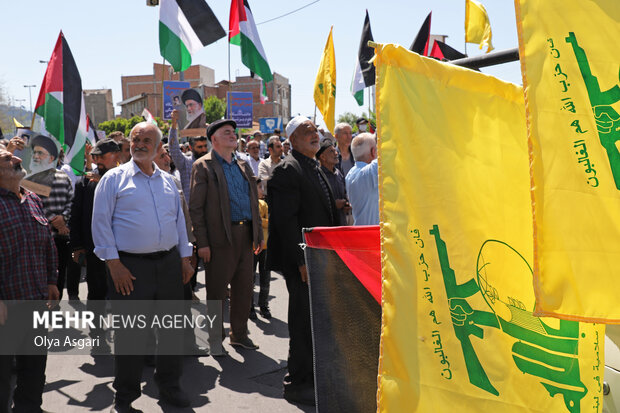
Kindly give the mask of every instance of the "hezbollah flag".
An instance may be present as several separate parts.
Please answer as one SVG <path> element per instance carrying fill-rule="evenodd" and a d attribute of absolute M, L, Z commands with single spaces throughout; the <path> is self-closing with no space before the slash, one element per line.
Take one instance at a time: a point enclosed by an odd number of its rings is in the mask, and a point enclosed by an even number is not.
<path fill-rule="evenodd" d="M 87 133 L 87 120 L 81 82 L 81 78 L 70 49 L 62 32 L 60 32 L 59 36 L 47 68 L 36 104 L 33 124 L 39 123 L 41 133 L 46 134 L 56 139 L 60 144 L 65 153 L 64 163 L 69 164 L 76 173 L 84 173 L 84 150 Z"/>
<path fill-rule="evenodd" d="M 327 129 L 334 134 L 335 118 L 336 79 L 336 67 L 335 56 L 332 33 L 334 28 L 332 26 L 325 46 L 314 86 L 314 100 L 317 107 L 321 113 L 326 124 Z"/>
<path fill-rule="evenodd" d="M 317 411 L 322 413 L 359 412 L 376 412 L 376 395 L 381 325 L 381 267 L 379 226 L 359 226 L 355 227 L 335 227 L 306 229 L 303 234 L 306 245 L 304 252 L 308 270 L 314 355 Z"/>
<path fill-rule="evenodd" d="M 205 0 L 161 0 L 159 20 L 159 37 L 160 53 L 172 66 L 176 72 L 184 71 L 191 66 L 191 55 L 206 46 L 224 37 L 226 33 Z"/>
<path fill-rule="evenodd" d="M 516 2 L 520 50 L 525 91 L 529 135 L 532 184 L 532 203 L 534 214 L 534 242 L 535 260 L 533 264 L 538 313 L 570 319 L 620 323 L 620 308 L 618 304 L 620 269 L 620 86 L 618 79 L 620 60 L 620 3 L 616 0 L 552 0 L 538 1 L 522 0 Z"/>
<path fill-rule="evenodd" d="M 414 411 L 450 411 L 457 405 L 459 412 L 503 411 L 570 412 L 601 411 L 602 387 L 604 328 L 572 321 L 534 317 L 535 298 L 532 286 L 532 234 L 524 102 L 521 88 L 480 73 L 425 58 L 392 44 L 377 46 L 377 100 L 379 151 L 380 216 L 382 225 L 383 318 L 378 398 L 380 412 Z"/>
<path fill-rule="evenodd" d="M 492 32 L 488 15 L 483 5 L 479 2 L 475 0 L 466 0 L 465 19 L 465 32 L 466 42 L 479 44 L 479 48 L 487 47 L 486 53 L 488 53 L 494 49 L 492 45 Z"/>
<path fill-rule="evenodd" d="M 251 9 L 247 0 L 232 0 L 231 3 L 229 23 L 229 43 L 241 46 L 241 55 L 243 64 L 250 69 L 251 72 L 256 74 L 264 81 L 262 94 L 266 96 L 266 88 L 265 84 L 273 80 L 273 75 L 269 66 L 265 52 L 261 43 Z"/>

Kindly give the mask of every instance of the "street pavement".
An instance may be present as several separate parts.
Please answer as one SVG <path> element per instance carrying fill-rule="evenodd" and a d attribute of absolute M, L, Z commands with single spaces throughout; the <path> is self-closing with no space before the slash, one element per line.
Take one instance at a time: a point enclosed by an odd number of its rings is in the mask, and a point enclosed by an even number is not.
<path fill-rule="evenodd" d="M 146 413 L 157 412 L 268 412 L 314 412 L 314 407 L 290 404 L 282 396 L 282 380 L 286 372 L 286 363 L 288 348 L 287 310 L 288 298 L 285 282 L 281 275 L 272 272 L 270 296 L 270 305 L 273 316 L 272 320 L 264 320 L 260 315 L 258 320 L 249 322 L 250 337 L 260 348 L 255 351 L 230 346 L 227 338 L 223 347 L 230 352 L 227 357 L 184 357 L 184 369 L 181 385 L 191 398 L 191 408 L 177 408 L 158 401 L 158 389 L 153 379 L 154 367 L 145 367 L 143 373 L 142 396 L 132 404 Z M 82 356 L 49 355 L 46 372 L 46 384 L 43 396 L 43 410 L 60 413 L 85 412 L 108 412 L 113 404 L 113 360 L 111 356 Z M 200 290 L 196 293 L 201 300 L 207 299 L 204 287 L 200 282 L 205 278 L 202 270 L 198 275 Z M 80 297 L 84 303 L 87 294 L 86 283 L 82 282 L 80 286 Z M 229 329 L 227 313 L 224 315 L 225 327 Z M 255 287 L 255 299 L 258 299 L 258 286 Z"/>

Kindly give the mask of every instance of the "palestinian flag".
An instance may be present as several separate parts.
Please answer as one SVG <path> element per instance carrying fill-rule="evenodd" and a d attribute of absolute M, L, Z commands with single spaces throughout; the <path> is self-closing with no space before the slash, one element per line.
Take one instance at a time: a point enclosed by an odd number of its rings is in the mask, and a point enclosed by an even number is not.
<path fill-rule="evenodd" d="M 65 153 L 64 163 L 70 165 L 76 173 L 84 173 L 84 150 L 87 132 L 87 120 L 80 75 L 69 47 L 62 32 L 60 33 L 47 68 L 36 104 L 33 125 L 37 120 L 40 125 L 40 132 L 56 139 L 60 144 Z"/>
<path fill-rule="evenodd" d="M 242 62 L 252 72 L 259 76 L 264 81 L 263 86 L 263 94 L 266 95 L 266 88 L 265 84 L 273 80 L 273 76 L 267 60 L 266 55 L 260 40 L 250 7 L 247 0 L 232 0 L 231 4 L 229 24 L 229 42 L 235 45 L 239 45 L 241 49 Z"/>
<path fill-rule="evenodd" d="M 95 128 L 93 123 L 92 120 L 88 114 L 87 115 L 87 140 L 89 140 L 92 146 L 93 145 L 94 146 L 98 140 L 96 128 Z"/>
<path fill-rule="evenodd" d="M 373 41 L 368 12 L 367 10 L 358 52 L 358 57 L 351 86 L 351 91 L 359 106 L 362 106 L 364 102 L 364 95 L 363 97 L 364 88 L 369 87 L 375 84 L 375 69 L 374 64 L 368 62 L 374 55 L 374 49 L 368 46 L 368 41 Z"/>
<path fill-rule="evenodd" d="M 445 43 L 435 39 L 431 52 L 429 56 L 442 60 L 446 59 L 448 61 L 457 60 L 468 56 L 449 46 Z"/>
<path fill-rule="evenodd" d="M 381 326 L 381 266 L 379 226 L 358 226 L 354 227 L 325 227 L 304 230 L 305 247 L 304 252 L 309 276 L 311 313 L 316 389 L 316 407 L 318 412 L 377 412 L 376 398 Z"/>
<path fill-rule="evenodd" d="M 183 71 L 190 67 L 192 54 L 225 36 L 225 31 L 206 2 L 202 0 L 160 0 L 160 7 L 159 36 L 160 53 L 172 66 L 176 72 Z"/>
<path fill-rule="evenodd" d="M 411 46 L 410 45 L 410 50 L 423 56 L 428 56 L 428 52 L 430 35 L 431 19 L 432 13 L 431 11 L 424 21 L 418 33 Z"/>

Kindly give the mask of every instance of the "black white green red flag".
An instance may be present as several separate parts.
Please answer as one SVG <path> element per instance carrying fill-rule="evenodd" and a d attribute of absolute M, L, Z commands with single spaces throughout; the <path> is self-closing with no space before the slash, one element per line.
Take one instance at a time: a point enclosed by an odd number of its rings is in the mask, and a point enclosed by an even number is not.
<path fill-rule="evenodd" d="M 226 33 L 206 2 L 202 0 L 160 0 L 159 39 L 161 56 L 170 63 L 176 72 L 184 71 L 191 66 L 191 55 L 206 46 L 224 37 Z"/>
<path fill-rule="evenodd" d="M 364 88 L 369 87 L 375 84 L 375 68 L 373 64 L 368 61 L 374 56 L 374 49 L 368 46 L 368 41 L 374 41 L 372 34 L 368 12 L 367 10 L 363 27 L 354 74 L 351 85 L 351 92 L 359 105 L 362 106 L 364 102 L 363 93 Z"/>
<path fill-rule="evenodd" d="M 263 92 L 266 96 L 266 89 L 265 84 L 273 80 L 273 76 L 267 60 L 266 54 L 261 43 L 253 16 L 247 0 L 232 0 L 231 4 L 229 24 L 229 43 L 241 46 L 242 63 L 247 67 L 264 81 L 263 86 Z"/>
<path fill-rule="evenodd" d="M 87 133 L 87 120 L 80 76 L 70 49 L 62 32 L 60 33 L 46 71 L 35 107 L 35 123 L 40 124 L 40 133 L 53 137 L 59 142 L 65 154 L 65 164 L 69 164 L 77 173 L 84 173 L 84 150 Z"/>

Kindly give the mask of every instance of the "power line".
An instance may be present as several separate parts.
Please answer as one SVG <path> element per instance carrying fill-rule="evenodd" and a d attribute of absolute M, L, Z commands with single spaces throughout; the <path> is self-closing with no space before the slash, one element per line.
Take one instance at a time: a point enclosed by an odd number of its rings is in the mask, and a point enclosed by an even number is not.
<path fill-rule="evenodd" d="M 258 23 L 255 24 L 258 25 L 259 25 L 273 21 L 289 15 L 294 13 L 320 1 L 321 0 L 316 0 L 303 6 L 299 8 L 287 13 L 271 19 Z"/>

